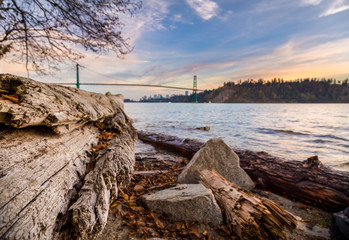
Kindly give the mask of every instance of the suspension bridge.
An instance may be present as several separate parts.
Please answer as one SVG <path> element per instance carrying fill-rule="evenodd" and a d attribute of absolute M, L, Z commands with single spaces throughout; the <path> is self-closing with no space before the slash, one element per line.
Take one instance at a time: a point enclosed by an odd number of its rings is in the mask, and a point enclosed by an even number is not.
<path fill-rule="evenodd" d="M 76 67 L 76 83 L 59 83 L 57 84 L 66 85 L 74 85 L 78 88 L 83 85 L 88 86 L 120 86 L 141 87 L 149 87 L 164 88 L 171 89 L 188 90 L 192 90 L 192 101 L 194 102 L 198 102 L 197 96 L 197 92 L 201 92 L 205 91 L 201 89 L 197 89 L 197 77 L 198 76 L 194 75 L 193 80 L 193 88 L 181 87 L 174 86 L 160 85 L 146 84 L 126 83 L 86 83 L 80 82 L 79 75 L 79 64 L 77 64 Z"/>

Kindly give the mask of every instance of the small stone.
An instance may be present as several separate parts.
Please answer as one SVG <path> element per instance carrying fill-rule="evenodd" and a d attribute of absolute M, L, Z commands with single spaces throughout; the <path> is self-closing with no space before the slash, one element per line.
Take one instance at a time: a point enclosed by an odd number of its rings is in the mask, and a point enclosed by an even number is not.
<path fill-rule="evenodd" d="M 195 128 L 198 130 L 209 131 L 210 131 L 210 126 L 204 126 L 202 127 Z"/>

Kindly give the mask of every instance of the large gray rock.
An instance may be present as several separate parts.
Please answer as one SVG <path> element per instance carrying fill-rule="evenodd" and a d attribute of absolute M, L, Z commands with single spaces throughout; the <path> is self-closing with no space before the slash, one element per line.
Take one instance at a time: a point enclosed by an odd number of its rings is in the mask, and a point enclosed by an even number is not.
<path fill-rule="evenodd" d="M 218 138 L 208 140 L 205 145 L 195 154 L 189 163 L 179 176 L 177 180 L 181 183 L 194 184 L 199 182 L 199 175 L 198 170 L 209 169 L 214 169 L 221 175 L 229 181 L 234 183 L 239 186 L 249 190 L 254 188 L 254 183 L 244 170 L 240 166 L 239 161 L 239 157 L 232 150 L 223 140 Z"/>
<path fill-rule="evenodd" d="M 212 191 L 199 184 L 181 184 L 174 187 L 143 196 L 143 201 L 147 207 L 151 210 L 162 213 L 165 213 L 173 219 L 194 221 L 210 223 L 216 226 L 221 225 L 223 221 L 222 213 L 214 198 Z"/>
<path fill-rule="evenodd" d="M 342 211 L 335 213 L 332 216 L 332 220 L 330 228 L 331 238 L 331 239 L 336 240 L 349 240 L 349 207 L 348 207 Z"/>

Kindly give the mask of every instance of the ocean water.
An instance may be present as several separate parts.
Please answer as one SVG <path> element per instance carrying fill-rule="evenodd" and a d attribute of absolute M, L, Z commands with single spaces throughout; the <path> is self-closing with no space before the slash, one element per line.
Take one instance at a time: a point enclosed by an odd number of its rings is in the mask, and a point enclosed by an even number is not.
<path fill-rule="evenodd" d="M 288 160 L 304 160 L 313 155 L 318 155 L 320 160 L 325 164 L 341 169 L 349 170 L 349 104 L 209 104 L 187 103 L 125 103 L 125 112 L 135 121 L 134 126 L 139 130 L 145 130 L 172 135 L 182 138 L 198 139 L 203 142 L 216 137 L 223 138 L 227 144 L 234 148 L 245 149 L 256 151 L 263 151 Z M 210 131 L 204 131 L 195 129 L 204 126 L 210 126 Z"/>

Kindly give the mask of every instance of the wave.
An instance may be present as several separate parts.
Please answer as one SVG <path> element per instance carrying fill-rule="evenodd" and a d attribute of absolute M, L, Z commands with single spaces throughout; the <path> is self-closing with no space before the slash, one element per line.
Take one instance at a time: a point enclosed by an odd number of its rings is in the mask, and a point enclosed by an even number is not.
<path fill-rule="evenodd" d="M 309 141 L 309 142 L 314 143 L 319 143 L 323 144 L 327 143 L 331 143 L 334 142 L 330 140 L 317 139 L 313 140 Z"/>
<path fill-rule="evenodd" d="M 347 142 L 349 142 L 349 140 L 345 138 L 339 137 L 331 134 L 328 134 L 324 135 L 314 135 L 315 137 L 320 138 L 325 138 L 339 140 Z"/>
<path fill-rule="evenodd" d="M 259 132 L 269 134 L 278 134 L 282 133 L 280 134 L 293 135 L 309 135 L 308 133 L 298 132 L 290 130 L 278 129 L 262 128 L 258 128 Z"/>
<path fill-rule="evenodd" d="M 349 162 L 344 162 L 346 163 L 333 164 L 329 164 L 329 166 L 336 168 L 340 170 L 349 170 Z"/>

